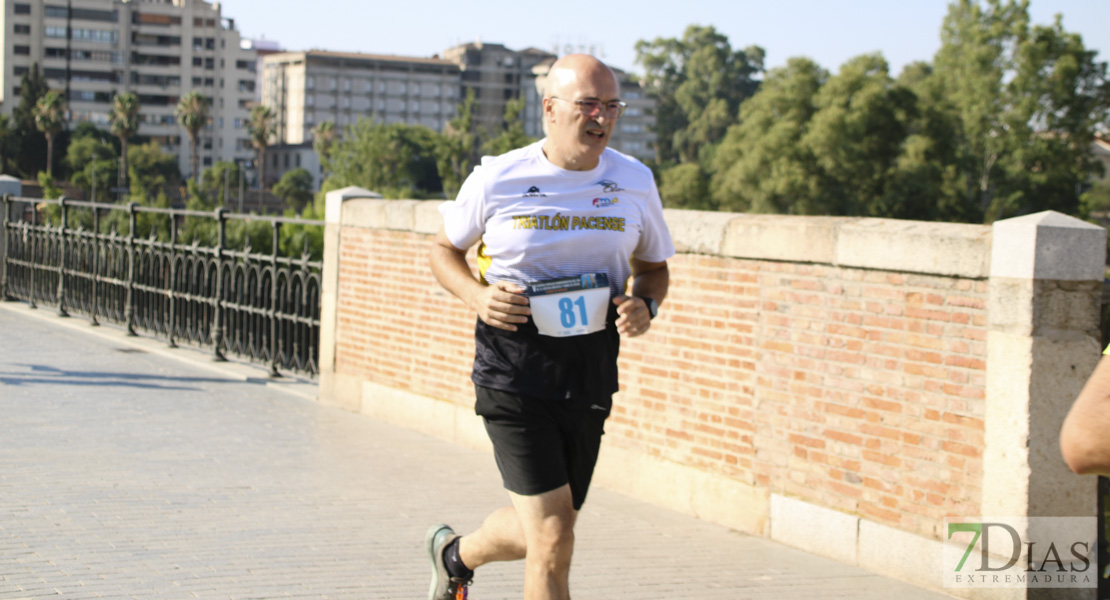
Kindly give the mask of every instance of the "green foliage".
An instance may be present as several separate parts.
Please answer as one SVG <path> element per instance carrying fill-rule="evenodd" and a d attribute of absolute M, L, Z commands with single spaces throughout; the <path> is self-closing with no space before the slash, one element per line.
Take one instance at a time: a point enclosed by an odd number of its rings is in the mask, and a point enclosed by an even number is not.
<path fill-rule="evenodd" d="M 483 151 L 487 154 L 496 156 L 527 145 L 533 143 L 534 139 L 524 133 L 524 125 L 521 116 L 525 106 L 525 101 L 522 97 L 507 101 L 504 113 L 504 122 L 500 133 L 483 144 Z"/>
<path fill-rule="evenodd" d="M 116 95 L 113 100 L 112 107 L 109 113 L 109 130 L 111 134 L 119 138 L 121 150 L 120 150 L 118 186 L 123 187 L 126 182 L 126 176 L 128 172 L 127 160 L 128 152 L 127 145 L 129 139 L 137 133 L 140 125 L 139 114 L 140 106 L 137 95 L 132 92 L 125 92 Z"/>
<path fill-rule="evenodd" d="M 313 147 L 318 156 L 322 164 L 329 156 L 330 151 L 337 138 L 338 134 L 333 121 L 328 120 L 321 122 L 314 127 L 312 131 L 313 137 Z"/>
<path fill-rule="evenodd" d="M 34 110 L 40 98 L 50 91 L 38 65 L 34 63 L 28 72 L 21 76 L 19 103 L 13 110 L 15 133 L 13 145 L 20 150 L 16 155 L 16 167 L 23 178 L 36 178 L 37 173 L 46 169 L 46 158 L 47 146 L 45 138 L 40 134 L 35 125 Z"/>
<path fill-rule="evenodd" d="M 660 192 L 665 207 L 696 210 L 714 210 L 716 206 L 709 193 L 708 178 L 699 165 L 694 163 L 687 163 L 674 166 L 662 172 Z"/>
<path fill-rule="evenodd" d="M 373 120 L 361 119 L 355 124 L 348 127 L 341 140 L 336 143 L 324 166 L 329 174 L 325 184 L 325 189 L 336 189 L 353 185 L 381 193 L 385 198 L 412 198 L 439 191 L 441 186 L 437 170 L 437 149 L 440 136 L 425 126 L 402 124 L 380 124 Z"/>
<path fill-rule="evenodd" d="M 1077 215 L 1090 209 L 1079 200 L 1097 166 L 1089 151 L 1095 131 L 1110 118 L 1110 89 L 1106 64 L 1095 61 L 1096 52 L 1085 49 L 1079 36 L 1063 31 L 1059 18 L 1052 26 L 1030 27 L 1027 2 L 1014 0 L 958 0 L 951 4 L 934 64 L 913 63 L 895 81 L 880 54 L 865 55 L 849 60 L 832 77 L 809 59 L 795 58 L 767 75 L 759 91 L 741 105 L 738 120 L 717 144 L 712 143 L 711 126 L 693 123 L 671 138 L 671 160 L 700 166 L 708 175 L 713 204 L 723 210 L 760 212 L 876 216 L 913 219 L 982 222 L 1046 209 Z M 676 89 L 672 108 L 691 115 L 681 100 L 682 74 L 690 70 L 680 42 L 671 40 L 652 46 L 661 52 L 642 54 L 653 90 Z M 664 171 L 663 190 L 680 195 L 677 204 L 690 197 L 696 170 Z M 1094 207 L 1103 192 L 1092 191 L 1084 202 Z M 659 91 L 661 119 L 666 120 L 666 94 Z"/>
<path fill-rule="evenodd" d="M 445 196 L 449 198 L 455 198 L 475 159 L 474 155 L 477 142 L 474 120 L 475 94 L 473 88 L 469 88 L 463 104 L 458 107 L 456 117 L 450 121 L 437 141 L 435 149 L 436 166 Z"/>
<path fill-rule="evenodd" d="M 65 99 L 60 92 L 51 90 L 41 97 L 36 104 L 33 113 L 35 128 L 44 134 L 47 142 L 47 173 L 53 175 L 53 143 L 58 133 L 62 131 L 65 122 L 67 107 Z"/>
<path fill-rule="evenodd" d="M 170 205 L 165 199 L 166 187 L 173 188 L 179 186 L 180 178 L 176 157 L 163 152 L 160 145 L 152 141 L 144 145 L 132 146 L 128 151 L 130 190 L 131 200 L 147 206 L 156 205 Z"/>
<path fill-rule="evenodd" d="M 282 199 L 283 205 L 295 213 L 301 212 L 312 199 L 313 178 L 311 173 L 303 168 L 296 168 L 285 173 L 272 190 L 275 195 Z"/>
<path fill-rule="evenodd" d="M 260 196 L 266 185 L 265 174 L 265 152 L 270 143 L 270 139 L 274 136 L 276 129 L 276 115 L 270 107 L 262 105 L 258 105 L 251 109 L 247 127 L 251 142 L 257 152 L 257 163 L 259 171 L 258 187 Z"/>
<path fill-rule="evenodd" d="M 71 183 L 83 190 L 86 198 L 93 200 L 93 190 L 95 181 L 95 199 L 102 202 L 109 201 L 111 196 L 109 190 L 113 183 L 113 176 L 119 171 L 114 146 L 91 136 L 85 135 L 73 139 L 68 147 L 65 162 L 72 174 Z"/>
<path fill-rule="evenodd" d="M 809 214 L 817 211 L 821 184 L 814 175 L 816 160 L 811 151 L 799 143 L 817 109 L 816 100 L 818 93 L 829 77 L 827 72 L 809 58 L 791 58 L 786 66 L 769 72 L 758 93 L 742 105 L 738 124 L 730 128 L 716 153 L 712 167 L 711 193 L 715 204 L 722 210 L 741 212 Z"/>
<path fill-rule="evenodd" d="M 63 192 L 61 188 L 57 186 L 52 176 L 47 171 L 40 171 L 37 178 L 42 191 L 42 195 L 43 199 L 57 199 L 63 197 Z"/>
<path fill-rule="evenodd" d="M 207 125 L 209 118 L 209 106 L 208 99 L 198 91 L 190 91 L 181 97 L 175 109 L 175 117 L 180 125 L 185 128 L 190 141 L 191 152 L 190 157 L 191 172 L 189 179 L 196 181 L 199 175 L 199 133 Z"/>
<path fill-rule="evenodd" d="M 11 116 L 4 114 L 0 114 L 0 174 L 9 174 L 9 159 L 15 137 L 17 133 L 14 120 Z"/>
<path fill-rule="evenodd" d="M 937 54 L 935 75 L 957 123 L 957 147 L 953 164 L 958 180 L 958 200 L 984 222 L 1048 208 L 1073 215 L 1078 211 L 1078 193 L 1095 167 L 1089 149 L 1096 127 L 1107 120 L 1110 98 L 1106 63 L 1095 62 L 1096 53 L 1085 48 L 1079 35 L 1064 32 L 1059 17 L 1052 26 L 1029 27 L 1028 1 L 989 0 L 984 3 L 960 0 L 951 4 L 942 29 L 942 47 Z"/>
<path fill-rule="evenodd" d="M 1080 202 L 1080 212 L 1082 216 L 1088 217 L 1095 213 L 1101 213 L 1104 215 L 1110 214 L 1110 178 L 1106 178 L 1095 182 L 1089 190 L 1082 194 Z"/>
<path fill-rule="evenodd" d="M 756 45 L 742 50 L 733 50 L 727 37 L 717 32 L 713 26 L 704 27 L 692 25 L 685 30 L 682 39 L 658 38 L 651 42 L 642 40 L 636 43 L 637 62 L 646 70 L 643 82 L 647 90 L 658 102 L 656 109 L 657 161 L 662 164 L 673 162 L 690 163 L 709 158 L 702 156 L 702 151 L 721 140 L 730 125 L 736 122 L 738 107 L 758 89 L 759 84 L 755 77 L 763 71 L 764 50 Z"/>

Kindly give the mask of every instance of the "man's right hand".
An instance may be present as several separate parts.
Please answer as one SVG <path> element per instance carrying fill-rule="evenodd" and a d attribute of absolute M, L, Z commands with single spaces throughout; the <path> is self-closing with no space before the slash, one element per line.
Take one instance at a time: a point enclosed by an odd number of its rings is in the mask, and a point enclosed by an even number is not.
<path fill-rule="evenodd" d="M 522 295 L 523 289 L 513 284 L 501 281 L 485 287 L 472 298 L 471 305 L 483 322 L 490 326 L 509 331 L 517 331 L 517 324 L 526 323 L 531 312 L 528 298 Z"/>

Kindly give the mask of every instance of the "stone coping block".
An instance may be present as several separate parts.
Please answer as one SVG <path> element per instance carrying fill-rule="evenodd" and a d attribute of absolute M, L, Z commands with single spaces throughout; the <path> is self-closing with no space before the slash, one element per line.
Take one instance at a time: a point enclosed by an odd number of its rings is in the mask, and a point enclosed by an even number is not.
<path fill-rule="evenodd" d="M 1021 279 L 1041 279 L 1067 281 L 1100 280 L 1104 278 L 1107 233 L 1106 229 L 1054 211 L 1044 212 L 998 221 L 993 224 L 994 236 L 991 276 Z M 1101 252 L 1093 253 L 1090 248 L 1100 248 Z"/>
<path fill-rule="evenodd" d="M 341 210 L 345 202 L 352 199 L 365 198 L 382 198 L 381 194 L 355 186 L 348 187 L 326 193 L 325 198 L 325 223 L 340 223 L 342 214 Z"/>
<path fill-rule="evenodd" d="M 747 259 L 826 264 L 847 267 L 962 277 L 977 279 L 991 276 L 991 226 L 865 218 L 775 215 L 756 215 L 736 213 L 666 209 L 664 214 L 678 252 Z M 347 188 L 327 194 L 328 222 L 341 222 L 343 226 L 434 234 L 441 228 L 442 218 L 438 211 L 442 200 L 386 200 L 364 195 L 374 193 L 356 188 Z M 1091 225 L 1104 235 L 1106 231 Z"/>

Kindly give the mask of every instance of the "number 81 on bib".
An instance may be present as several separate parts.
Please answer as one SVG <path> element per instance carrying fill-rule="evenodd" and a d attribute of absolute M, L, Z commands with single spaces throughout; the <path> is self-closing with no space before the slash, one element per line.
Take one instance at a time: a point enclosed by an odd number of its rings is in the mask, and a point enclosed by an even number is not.
<path fill-rule="evenodd" d="M 580 290 L 540 296 L 534 296 L 530 298 L 533 320 L 540 334 L 556 337 L 566 337 L 596 332 L 605 328 L 608 309 L 609 295 L 608 287 L 594 289 Z"/>

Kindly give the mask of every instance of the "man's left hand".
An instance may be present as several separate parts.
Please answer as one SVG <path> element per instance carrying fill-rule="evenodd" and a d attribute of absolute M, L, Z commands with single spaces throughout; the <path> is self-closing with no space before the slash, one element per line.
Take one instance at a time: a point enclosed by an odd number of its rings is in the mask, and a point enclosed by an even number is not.
<path fill-rule="evenodd" d="M 613 303 L 617 305 L 618 318 L 616 324 L 619 333 L 624 336 L 634 337 L 644 334 L 651 328 L 651 317 L 649 309 L 642 298 L 620 295 L 613 298 Z"/>

